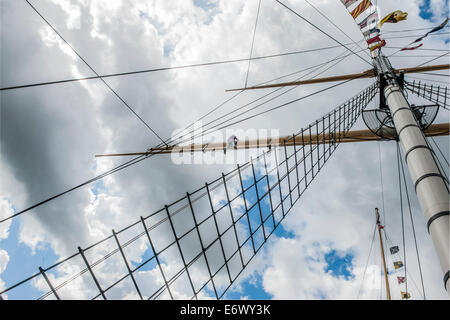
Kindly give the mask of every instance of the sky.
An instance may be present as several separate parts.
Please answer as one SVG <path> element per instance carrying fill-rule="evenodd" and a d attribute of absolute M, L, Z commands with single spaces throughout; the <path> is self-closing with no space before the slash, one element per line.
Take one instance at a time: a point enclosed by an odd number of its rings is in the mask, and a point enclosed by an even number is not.
<path fill-rule="evenodd" d="M 375 219 L 374 208 L 379 207 L 388 237 L 385 246 L 400 245 L 400 256 L 387 256 L 392 297 L 398 300 L 405 287 L 395 280 L 405 269 L 394 270 L 393 262 L 403 258 L 399 189 L 395 142 L 341 144 L 300 200 L 226 294 L 225 299 L 385 299 L 378 242 L 370 249 Z M 0 218 L 8 216 L 120 164 L 123 159 L 95 158 L 95 154 L 141 151 L 159 143 L 159 139 L 122 104 L 100 80 L 91 80 L 1 92 Z M 31 2 L 99 74 L 245 58 L 250 56 L 258 0 L 133 1 L 129 0 L 46 0 Z M 84 248 L 154 212 L 235 168 L 236 164 L 175 164 L 170 156 L 159 155 L 68 194 L 0 225 L 0 291 L 77 252 L 77 246 Z M 326 61 L 344 52 L 343 47 L 326 50 L 252 61 L 248 70 L 248 61 L 111 78 L 106 81 L 162 138 L 171 136 L 232 96 L 226 89 L 243 87 L 248 71 L 248 84 L 253 85 Z M 1 57 L 1 87 L 93 75 L 91 70 L 62 42 L 25 1 L 1 0 Z M 252 55 L 260 56 L 333 46 L 336 42 L 313 28 L 274 1 L 262 0 Z M 372 78 L 351 82 L 272 112 L 232 126 L 231 131 L 218 136 L 218 141 L 226 140 L 230 132 L 278 130 L 279 135 L 291 135 L 336 107 L 373 82 Z M 384 24 L 385 37 L 413 36 L 388 40 L 383 52 L 389 56 L 424 31 L 396 33 L 401 30 L 435 27 L 448 15 L 448 0 L 377 1 L 378 9 L 382 16 L 398 9 L 408 12 L 408 19 L 397 24 Z M 442 285 L 442 273 L 407 171 L 407 179 L 427 299 L 449 299 Z M 360 31 L 339 0 L 320 0 L 313 4 L 355 41 L 363 40 Z M 413 299 L 422 299 L 422 291 L 409 213 L 405 211 L 405 226 L 408 291 Z M 342 43 L 352 42 L 304 1 L 284 1 Z M 41 276 L 6 293 L 4 299 L 36 299 L 49 290 Z M 417 50 L 397 54 L 390 58 L 394 67 L 413 67 L 440 55 L 442 51 Z M 88 298 L 96 288 L 86 273 L 60 292 L 64 299 Z M 117 255 L 98 267 L 98 278 L 105 287 L 126 271 L 123 261 Z M 372 67 L 355 56 L 350 56 L 321 75 L 328 76 L 365 71 Z M 83 263 L 78 257 L 72 264 L 65 263 L 47 274 L 53 283 L 60 283 L 80 270 Z M 215 119 L 267 92 L 243 93 L 204 120 Z M 144 239 L 127 248 L 126 253 L 134 267 L 153 253 Z M 148 291 L 162 282 L 156 264 L 152 260 L 138 273 Z M 297 88 L 268 104 L 269 108 L 327 87 L 328 83 Z M 423 49 L 448 50 L 448 34 L 425 38 Z M 131 281 L 126 281 L 108 297 L 118 299 L 135 299 Z M 180 258 L 170 252 L 163 257 L 164 270 L 170 275 L 180 264 Z M 448 82 L 447 78 L 427 75 L 411 75 L 409 80 L 426 79 L 430 83 Z M 152 234 L 161 247 L 170 238 L 164 226 Z M 115 245 L 112 240 L 88 255 L 88 259 L 99 257 Z M 437 137 L 436 142 L 449 159 L 448 137 Z M 175 287 L 177 298 L 188 297 L 186 285 Z M 449 122 L 448 112 L 441 109 L 435 123 Z M 123 242 L 142 230 L 135 227 L 119 240 Z M 419 105 L 427 102 L 409 93 L 410 101 Z M 209 298 L 214 294 L 208 286 L 201 297 Z M 365 129 L 364 122 L 360 118 L 353 129 Z M 195 266 L 198 276 L 204 276 L 205 267 Z M 432 63 L 449 63 L 448 55 Z M 223 194 L 217 193 L 214 201 L 223 201 Z M 367 109 L 377 108 L 375 97 Z M 179 227 L 190 222 L 180 217 Z M 237 190 L 240 186 L 230 183 L 231 191 Z M 195 251 L 194 242 L 189 242 L 189 250 Z M 250 176 L 244 176 L 244 184 L 251 181 Z M 243 202 L 235 205 L 241 211 Z"/>

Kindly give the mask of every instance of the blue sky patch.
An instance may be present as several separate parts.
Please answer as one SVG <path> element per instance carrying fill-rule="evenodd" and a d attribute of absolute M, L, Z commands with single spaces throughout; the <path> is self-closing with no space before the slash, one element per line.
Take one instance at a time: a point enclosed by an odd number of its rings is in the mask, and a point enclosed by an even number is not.
<path fill-rule="evenodd" d="M 354 257 L 352 253 L 347 253 L 344 255 L 336 250 L 334 249 L 326 253 L 324 257 L 327 264 L 327 266 L 325 269 L 326 272 L 330 272 L 333 277 L 339 277 L 343 276 L 347 280 L 352 279 L 354 276 L 351 271 L 352 269 L 352 264 Z"/>
<path fill-rule="evenodd" d="M 47 267 L 53 264 L 57 261 L 57 257 L 49 245 L 41 246 L 37 247 L 33 256 L 32 251 L 27 245 L 19 242 L 20 219 L 14 218 L 9 231 L 10 233 L 8 238 L 0 241 L 0 247 L 8 252 L 10 259 L 5 270 L 1 275 L 2 280 L 4 281 L 7 287 L 9 287 L 23 280 L 24 280 L 24 275 L 32 275 L 39 272 L 38 266 Z M 30 281 L 6 293 L 9 299 L 37 299 L 43 294 L 31 285 Z"/>
<path fill-rule="evenodd" d="M 234 291 L 229 291 L 226 295 L 226 299 L 235 300 L 241 299 L 243 296 L 248 297 L 249 300 L 271 300 L 273 297 L 264 290 L 262 284 L 262 278 L 260 274 L 255 272 L 251 277 L 244 282 L 241 283 L 242 292 Z"/>
<path fill-rule="evenodd" d="M 430 0 L 425 0 L 422 6 L 420 6 L 420 17 L 426 20 L 430 20 L 432 16 L 432 14 L 430 6 Z"/>

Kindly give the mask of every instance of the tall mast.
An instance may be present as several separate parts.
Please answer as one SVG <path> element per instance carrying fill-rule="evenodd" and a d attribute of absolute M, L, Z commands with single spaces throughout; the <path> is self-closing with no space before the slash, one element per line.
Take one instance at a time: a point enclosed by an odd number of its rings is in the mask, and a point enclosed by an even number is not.
<path fill-rule="evenodd" d="M 376 211 L 376 215 L 378 230 L 380 242 L 381 253 L 384 271 L 385 281 L 386 285 L 387 299 L 390 300 L 391 300 L 390 289 L 389 284 L 387 271 L 385 258 L 383 241 L 382 240 L 381 229 L 383 228 L 381 225 L 380 220 L 380 216 L 378 211 L 378 207 L 374 210 Z"/>
<path fill-rule="evenodd" d="M 397 78 L 387 57 L 380 53 L 373 59 L 376 72 L 380 80 L 380 90 L 383 94 L 391 114 L 410 174 L 414 183 L 417 196 L 427 223 L 427 227 L 433 242 L 444 274 L 443 279 L 445 289 L 449 290 L 450 259 L 449 254 L 450 250 L 449 243 L 449 194 L 448 185 L 437 164 L 436 159 L 430 147 L 418 122 L 413 113 L 401 87 L 398 83 Z"/>

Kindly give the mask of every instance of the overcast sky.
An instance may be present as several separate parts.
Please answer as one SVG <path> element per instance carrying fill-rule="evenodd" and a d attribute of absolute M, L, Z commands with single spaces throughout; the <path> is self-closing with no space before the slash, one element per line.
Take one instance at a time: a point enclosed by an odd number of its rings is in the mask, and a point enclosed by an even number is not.
<path fill-rule="evenodd" d="M 241 299 L 380 299 L 386 296 L 382 288 L 366 288 L 359 294 L 373 232 L 375 207 L 380 208 L 392 245 L 402 246 L 401 219 L 395 142 L 365 142 L 341 145 L 284 221 L 280 232 L 275 233 L 225 297 Z M 159 139 L 123 105 L 99 79 L 1 92 L 0 217 L 6 217 L 48 197 L 87 180 L 121 163 L 123 159 L 95 159 L 94 154 L 141 151 L 160 143 Z M 107 0 L 35 0 L 30 1 L 96 71 L 103 74 L 242 58 L 249 57 L 259 0 L 195 0 L 191 1 Z M 234 168 L 236 165 L 177 165 L 166 155 L 158 155 L 108 177 L 99 182 L 79 189 L 0 225 L 0 291 L 37 272 L 39 266 L 46 267 L 105 237 L 174 201 Z M 249 63 L 245 62 L 181 69 L 110 78 L 106 81 L 160 137 L 167 138 L 232 96 L 226 89 L 243 87 Z M 91 71 L 54 33 L 24 0 L 1 0 L 1 78 L 0 87 L 94 75 Z M 334 46 L 336 42 L 312 27 L 273 0 L 262 0 L 252 56 L 260 56 Z M 277 129 L 282 136 L 292 134 L 336 107 L 372 83 L 373 78 L 354 81 L 256 118 L 234 125 L 231 129 Z M 393 31 L 435 27 L 448 15 L 448 0 L 378 0 L 378 9 L 382 16 L 399 9 L 408 12 L 408 19 L 397 24 L 384 24 L 385 38 L 421 35 L 426 31 L 387 33 Z M 327 61 L 344 52 L 343 47 L 309 53 L 252 61 L 247 84 L 253 85 Z M 445 300 L 449 296 L 442 286 L 442 273 L 407 171 L 407 176 L 427 298 Z M 315 6 L 356 41 L 363 40 L 362 34 L 339 0 L 313 1 Z M 409 290 L 413 299 L 421 299 L 422 292 L 409 214 L 406 209 L 406 244 Z M 343 44 L 352 42 L 304 1 L 285 0 L 287 4 Z M 394 67 L 413 67 L 439 56 L 443 51 L 416 50 L 398 53 L 390 59 Z M 366 71 L 372 67 L 353 54 L 323 74 L 327 76 Z M 265 91 L 243 93 L 204 120 L 211 120 L 264 94 Z M 330 83 L 300 87 L 267 104 L 266 109 L 327 87 Z M 10 298 L 37 298 L 48 290 L 43 281 L 35 281 L 25 290 L 18 289 L 5 294 Z M 427 37 L 422 48 L 449 50 L 448 34 Z M 49 277 L 58 283 L 80 269 L 81 263 L 62 266 Z M 72 286 L 66 298 L 82 298 L 94 287 L 83 280 Z M 415 39 L 411 38 L 386 39 L 385 54 L 391 54 Z M 110 274 L 124 272 L 122 261 L 113 259 L 110 267 L 99 270 L 99 277 L 106 281 Z M 127 253 L 137 262 L 142 261 L 148 246 L 143 240 Z M 397 272 L 391 272 L 390 279 L 393 298 L 398 300 L 404 287 L 397 285 Z M 369 265 L 380 267 L 379 244 L 375 242 Z M 449 159 L 448 136 L 434 139 Z M 127 283 L 113 298 L 137 298 L 126 290 L 132 285 Z M 438 85 L 448 77 L 413 75 Z M 173 254 L 165 258 L 168 273 L 178 262 Z M 448 112 L 441 109 L 435 123 L 449 122 Z M 140 277 L 156 277 L 157 268 L 144 269 Z M 422 104 L 427 102 L 409 94 L 411 102 Z M 177 288 L 178 297 L 187 297 L 182 286 Z M 449 63 L 448 55 L 431 64 Z M 393 270 L 394 257 L 388 256 L 388 267 Z M 366 128 L 360 118 L 354 128 Z M 379 150 L 381 154 L 383 189 L 381 184 Z M 377 97 L 367 108 L 376 109 Z"/>

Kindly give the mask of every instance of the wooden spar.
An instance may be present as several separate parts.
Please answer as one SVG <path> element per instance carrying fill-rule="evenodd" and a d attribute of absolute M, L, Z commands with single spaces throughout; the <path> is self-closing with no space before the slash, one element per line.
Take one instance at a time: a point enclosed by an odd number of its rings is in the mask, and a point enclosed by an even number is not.
<path fill-rule="evenodd" d="M 296 136 L 295 143 L 292 136 L 280 137 L 274 139 L 268 138 L 267 139 L 238 141 L 236 149 L 263 148 L 283 146 L 291 146 L 309 145 L 310 143 L 317 144 L 326 144 L 339 142 L 334 137 L 328 134 L 322 135 L 311 134 L 313 135 Z M 224 142 L 219 143 L 203 144 L 193 144 L 185 146 L 171 146 L 167 148 L 156 148 L 151 151 L 143 152 L 95 155 L 95 157 L 126 156 L 132 156 L 156 154 L 166 154 L 174 152 L 188 152 L 223 151 L 228 145 Z M 344 133 L 336 133 L 336 136 L 341 136 L 339 143 L 359 142 L 368 141 L 376 141 L 382 139 L 368 130 L 355 130 Z M 442 123 L 440 124 L 432 124 L 425 132 L 426 136 L 444 136 L 450 134 L 450 123 Z"/>
<path fill-rule="evenodd" d="M 293 86 L 310 84 L 341 81 L 353 79 L 371 78 L 375 76 L 373 69 L 360 73 L 329 77 L 314 79 L 299 81 L 288 82 L 264 85 L 244 88 L 230 89 L 225 91 L 233 91 L 248 90 L 269 88 L 289 86 Z M 427 66 L 410 68 L 398 69 L 393 70 L 397 75 L 400 71 L 404 71 L 404 73 L 417 73 L 433 71 L 448 69 L 450 69 L 450 64 L 444 64 L 442 65 Z"/>
<path fill-rule="evenodd" d="M 384 251 L 384 247 L 381 234 L 381 229 L 385 227 L 381 226 L 380 220 L 380 216 L 378 210 L 378 208 L 376 208 L 376 215 L 378 231 L 379 235 L 381 252 L 385 279 L 387 296 L 387 300 L 391 300 L 389 284 L 387 271 L 385 257 Z"/>

